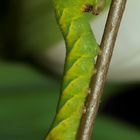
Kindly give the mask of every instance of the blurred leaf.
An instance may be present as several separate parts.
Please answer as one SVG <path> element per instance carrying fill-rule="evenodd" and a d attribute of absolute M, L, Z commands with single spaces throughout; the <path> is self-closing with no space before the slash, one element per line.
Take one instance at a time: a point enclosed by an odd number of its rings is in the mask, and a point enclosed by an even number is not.
<path fill-rule="evenodd" d="M 92 139 L 99 140 L 104 140 L 102 139 L 107 140 L 139 140 L 140 138 L 140 130 L 138 130 L 132 127 L 125 123 L 121 123 L 118 121 L 108 117 L 103 116 L 101 117 L 97 117 L 97 119 L 95 124 L 94 133 L 94 137 L 93 135 Z"/>
<path fill-rule="evenodd" d="M 30 67 L 29 65 L 18 63 L 8 63 L 0 62 L 0 68 L 1 66 L 0 73 L 0 85 L 1 89 L 3 87 L 20 87 L 21 85 L 21 88 L 28 87 L 34 87 L 32 86 L 38 85 L 46 88 L 46 86 L 54 86 L 56 85 L 56 81 L 52 79 L 50 75 L 49 74 L 46 78 L 44 75 L 42 75 L 35 70 Z"/>
<path fill-rule="evenodd" d="M 49 77 L 45 78 L 41 75 L 27 66 L 26 65 L 12 64 L 1 63 L 0 76 L 1 77 L 0 82 L 0 117 L 0 139 L 7 140 L 25 140 L 32 139 L 37 140 L 42 139 L 49 128 L 53 119 L 56 107 L 59 94 L 59 82 Z"/>

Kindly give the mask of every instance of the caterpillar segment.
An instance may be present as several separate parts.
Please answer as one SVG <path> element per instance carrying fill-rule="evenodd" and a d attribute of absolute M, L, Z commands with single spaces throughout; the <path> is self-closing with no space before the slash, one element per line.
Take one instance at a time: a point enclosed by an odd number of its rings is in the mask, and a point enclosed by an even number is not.
<path fill-rule="evenodd" d="M 99 50 L 98 45 L 93 34 L 89 23 L 86 17 L 87 7 L 87 5 L 96 6 L 99 0 L 55 0 L 54 3 L 57 21 L 59 25 L 65 40 L 66 46 L 66 56 L 64 69 L 64 73 L 61 91 L 61 95 L 56 116 L 51 129 L 47 136 L 45 140 L 76 140 L 76 137 L 80 122 L 82 114 L 83 114 L 85 100 L 88 93 L 89 89 L 90 80 L 94 72 L 95 59 L 98 54 Z"/>

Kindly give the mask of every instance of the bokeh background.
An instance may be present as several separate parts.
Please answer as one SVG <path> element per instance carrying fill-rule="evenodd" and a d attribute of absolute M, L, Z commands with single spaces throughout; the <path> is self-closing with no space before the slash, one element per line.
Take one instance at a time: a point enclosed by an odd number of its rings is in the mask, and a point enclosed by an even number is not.
<path fill-rule="evenodd" d="M 53 120 L 58 100 L 62 76 L 65 53 L 64 42 L 62 36 L 56 23 L 53 11 L 52 0 L 0 0 L 0 140 L 43 140 Z M 95 125 L 92 139 L 99 140 L 105 139 L 106 140 L 140 140 L 140 123 L 139 119 L 140 93 L 140 41 L 139 37 L 140 29 L 139 27 L 140 23 L 139 7 L 140 1 L 135 0 L 133 1 L 128 1 L 116 45 L 108 76 L 108 78 L 102 98 L 98 116 Z M 95 33 L 96 39 L 100 42 L 108 10 L 107 9 L 97 18 L 91 19 L 91 24 Z"/>

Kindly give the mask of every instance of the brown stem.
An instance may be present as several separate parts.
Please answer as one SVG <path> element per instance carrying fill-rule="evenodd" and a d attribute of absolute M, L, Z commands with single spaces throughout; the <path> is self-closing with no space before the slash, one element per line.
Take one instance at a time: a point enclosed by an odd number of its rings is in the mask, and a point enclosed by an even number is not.
<path fill-rule="evenodd" d="M 112 0 L 112 1 L 106 24 L 102 40 L 101 45 L 101 50 L 102 54 L 98 57 L 96 66 L 97 70 L 97 74 L 92 78 L 91 85 L 91 92 L 88 97 L 86 103 L 85 108 L 86 106 L 86 112 L 87 113 L 83 114 L 82 119 L 80 125 L 79 131 L 77 137 L 78 140 L 89 140 L 91 137 L 91 135 L 93 127 L 98 109 L 102 92 L 106 79 L 109 66 L 113 52 L 114 47 L 120 24 L 127 0 Z"/>

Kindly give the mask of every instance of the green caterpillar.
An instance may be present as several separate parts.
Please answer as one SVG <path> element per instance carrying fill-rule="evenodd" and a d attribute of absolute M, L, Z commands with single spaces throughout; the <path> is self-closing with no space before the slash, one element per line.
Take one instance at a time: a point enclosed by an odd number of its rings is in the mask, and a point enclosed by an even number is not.
<path fill-rule="evenodd" d="M 60 101 L 58 105 L 58 110 L 51 130 L 45 140 L 75 140 L 80 122 L 82 114 L 83 114 L 85 100 L 88 93 L 89 88 L 90 80 L 95 70 L 94 67 L 95 59 L 98 54 L 99 50 L 98 45 L 92 32 L 90 25 L 87 20 L 85 12 L 92 12 L 97 15 L 100 10 L 103 0 L 54 0 L 54 4 L 56 15 L 57 20 L 65 40 L 66 44 L 66 57 L 64 70 L 64 74 L 61 93 Z"/>

